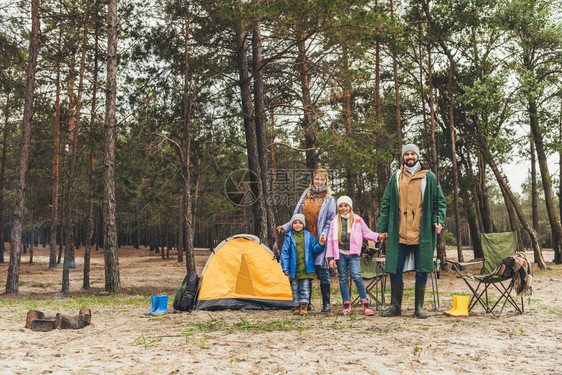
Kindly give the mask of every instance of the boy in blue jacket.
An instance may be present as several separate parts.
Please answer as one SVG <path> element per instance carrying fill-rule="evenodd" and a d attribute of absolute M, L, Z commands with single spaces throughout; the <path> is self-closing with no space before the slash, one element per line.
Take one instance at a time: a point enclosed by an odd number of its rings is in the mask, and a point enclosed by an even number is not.
<path fill-rule="evenodd" d="M 306 223 L 304 214 L 295 214 L 291 219 L 290 223 L 292 230 L 286 233 L 286 237 L 283 246 L 281 254 L 281 264 L 284 274 L 290 277 L 294 308 L 293 315 L 306 315 L 308 311 L 308 304 L 310 297 L 312 280 L 314 279 L 315 266 L 314 263 L 314 255 L 318 254 L 324 251 L 325 239 L 322 238 L 319 243 L 310 232 L 304 229 Z"/>

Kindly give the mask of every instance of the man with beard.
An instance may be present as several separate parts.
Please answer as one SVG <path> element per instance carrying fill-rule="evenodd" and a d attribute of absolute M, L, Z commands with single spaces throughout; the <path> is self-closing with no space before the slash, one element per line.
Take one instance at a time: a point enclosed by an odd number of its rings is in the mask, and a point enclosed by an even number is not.
<path fill-rule="evenodd" d="M 387 185 L 381 202 L 379 219 L 377 229 L 381 241 L 388 238 L 385 271 L 390 274 L 391 284 L 391 305 L 382 315 L 387 317 L 401 315 L 401 306 L 404 286 L 402 273 L 407 256 L 413 254 L 416 274 L 415 280 L 415 310 L 414 315 L 418 318 L 427 318 L 423 305 L 428 273 L 433 272 L 433 256 L 437 241 L 437 236 L 442 230 L 445 222 L 446 204 L 445 197 L 434 173 L 419 162 L 419 148 L 413 144 L 408 144 L 402 147 L 402 168 L 392 175 Z"/>

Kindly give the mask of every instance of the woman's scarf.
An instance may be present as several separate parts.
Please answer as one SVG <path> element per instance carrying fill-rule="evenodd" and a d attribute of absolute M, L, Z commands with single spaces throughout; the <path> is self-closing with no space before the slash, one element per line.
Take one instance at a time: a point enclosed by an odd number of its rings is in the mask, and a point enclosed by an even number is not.
<path fill-rule="evenodd" d="M 324 186 L 318 189 L 313 186 L 312 186 L 310 190 L 312 195 L 315 197 L 319 194 L 324 193 L 327 191 L 327 185 L 324 185 Z"/>

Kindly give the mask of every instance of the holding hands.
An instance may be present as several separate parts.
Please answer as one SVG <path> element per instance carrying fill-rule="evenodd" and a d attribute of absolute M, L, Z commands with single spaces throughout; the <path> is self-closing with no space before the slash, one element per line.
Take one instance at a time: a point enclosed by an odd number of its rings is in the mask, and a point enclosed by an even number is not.
<path fill-rule="evenodd" d="M 323 246 L 325 245 L 327 240 L 325 235 L 321 235 L 318 242 L 319 242 L 319 244 Z"/>

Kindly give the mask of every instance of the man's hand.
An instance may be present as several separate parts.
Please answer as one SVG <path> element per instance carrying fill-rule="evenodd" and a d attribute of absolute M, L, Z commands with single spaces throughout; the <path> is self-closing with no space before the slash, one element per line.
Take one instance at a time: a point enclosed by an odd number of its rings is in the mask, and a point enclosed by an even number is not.
<path fill-rule="evenodd" d="M 283 271 L 286 276 L 289 276 L 289 270 L 284 270 L 286 271 Z"/>
<path fill-rule="evenodd" d="M 324 246 L 326 243 L 326 237 L 325 235 L 321 235 L 318 242 L 319 242 L 320 245 Z"/>
<path fill-rule="evenodd" d="M 277 229 L 278 233 L 282 233 L 286 231 L 284 230 L 283 226 L 279 226 L 275 229 Z"/>
<path fill-rule="evenodd" d="M 336 261 L 334 259 L 330 259 L 329 262 L 329 267 L 334 270 L 336 269 Z"/>
<path fill-rule="evenodd" d="M 444 227 L 440 224 L 436 223 L 433 225 L 435 226 L 435 230 L 436 234 L 440 234 L 443 228 Z"/>
<path fill-rule="evenodd" d="M 379 240 L 382 241 L 386 240 L 388 237 L 388 233 L 386 232 L 382 233 L 379 233 Z"/>

